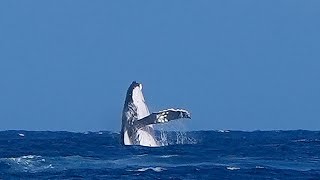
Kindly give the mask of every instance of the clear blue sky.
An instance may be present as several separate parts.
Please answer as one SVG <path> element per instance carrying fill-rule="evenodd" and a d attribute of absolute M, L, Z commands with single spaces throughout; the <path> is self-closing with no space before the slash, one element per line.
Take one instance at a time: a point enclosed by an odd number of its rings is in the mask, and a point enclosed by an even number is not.
<path fill-rule="evenodd" d="M 126 91 L 132 80 L 144 83 L 144 95 L 151 111 L 155 111 L 170 107 L 181 107 L 191 111 L 193 119 L 187 123 L 189 130 L 233 129 L 238 130 L 305 129 L 320 130 L 320 1 L 314 0 L 305 1 L 301 0 L 229 1 L 220 0 L 214 1 L 205 0 L 201 1 L 182 0 L 172 1 L 48 1 L 0 1 L 0 130 L 16 129 L 39 130 L 97 131 L 102 130 L 119 131 L 121 114 Z"/>

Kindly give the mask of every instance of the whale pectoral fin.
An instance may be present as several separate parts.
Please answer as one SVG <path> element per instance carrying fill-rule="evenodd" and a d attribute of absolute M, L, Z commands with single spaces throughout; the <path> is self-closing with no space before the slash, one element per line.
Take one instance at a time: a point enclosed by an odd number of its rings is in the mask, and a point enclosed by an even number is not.
<path fill-rule="evenodd" d="M 172 120 L 183 118 L 187 118 L 191 119 L 190 113 L 188 111 L 181 109 L 167 109 L 169 110 L 164 110 L 159 112 L 153 113 L 148 116 L 134 122 L 134 126 L 135 126 L 138 128 L 140 128 L 148 125 L 161 123 L 165 123 Z"/>

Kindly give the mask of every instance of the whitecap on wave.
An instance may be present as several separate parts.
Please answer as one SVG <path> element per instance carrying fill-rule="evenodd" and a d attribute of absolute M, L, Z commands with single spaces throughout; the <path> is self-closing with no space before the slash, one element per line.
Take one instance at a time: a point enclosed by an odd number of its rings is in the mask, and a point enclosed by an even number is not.
<path fill-rule="evenodd" d="M 136 155 L 134 156 L 140 157 L 147 156 L 149 154 L 138 154 L 140 155 Z"/>
<path fill-rule="evenodd" d="M 299 139 L 291 141 L 293 142 L 297 142 L 295 143 L 300 142 L 307 142 L 305 143 L 314 142 L 320 142 L 320 140 L 318 139 Z"/>
<path fill-rule="evenodd" d="M 36 172 L 45 170 L 53 168 L 52 164 L 46 163 L 46 159 L 41 156 L 33 155 L 24 155 L 26 156 L 17 157 L 5 158 L 1 158 L 0 161 L 5 163 L 7 164 L 14 170 L 26 172 Z"/>
<path fill-rule="evenodd" d="M 216 132 L 225 133 L 229 133 L 231 131 L 229 130 L 219 130 Z"/>
<path fill-rule="evenodd" d="M 231 170 L 240 170 L 240 168 L 238 167 L 228 166 L 230 167 L 226 167 L 226 169 Z"/>
<path fill-rule="evenodd" d="M 179 155 L 162 155 L 159 157 L 164 158 L 177 157 Z"/>
<path fill-rule="evenodd" d="M 156 172 L 161 172 L 165 170 L 168 170 L 162 167 L 144 167 L 146 168 L 142 168 L 135 170 L 127 170 L 129 171 L 144 172 L 150 170 L 152 170 Z"/>

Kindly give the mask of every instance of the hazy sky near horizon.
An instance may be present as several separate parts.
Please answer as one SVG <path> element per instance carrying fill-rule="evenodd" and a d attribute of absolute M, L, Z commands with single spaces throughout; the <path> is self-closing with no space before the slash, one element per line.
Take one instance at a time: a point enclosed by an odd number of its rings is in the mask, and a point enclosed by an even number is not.
<path fill-rule="evenodd" d="M 207 1 L 102 1 L 36 1 L 0 1 L 0 129 L 91 131 L 107 130 L 119 131 L 122 108 L 127 88 L 133 80 L 143 83 L 145 98 L 152 112 L 171 107 L 187 108 L 192 114 L 192 120 L 186 123 L 189 130 L 208 130 L 223 129 L 244 130 L 301 129 L 320 130 L 320 1 L 313 0 L 241 1 Z"/>

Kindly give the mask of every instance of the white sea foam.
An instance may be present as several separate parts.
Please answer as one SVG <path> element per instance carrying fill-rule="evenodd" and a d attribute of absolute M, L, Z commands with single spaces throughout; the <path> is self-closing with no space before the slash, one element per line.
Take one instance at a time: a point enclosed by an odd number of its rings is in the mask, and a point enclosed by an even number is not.
<path fill-rule="evenodd" d="M 229 133 L 231 131 L 227 130 L 218 130 L 218 132 L 223 133 Z"/>
<path fill-rule="evenodd" d="M 306 142 L 310 140 L 305 139 L 299 139 L 297 140 L 293 140 L 293 142 Z"/>
<path fill-rule="evenodd" d="M 41 156 L 31 155 L 27 155 L 23 156 L 14 158 L 7 158 L 10 160 L 14 161 L 18 163 L 22 162 L 26 161 L 24 162 L 28 162 L 28 160 L 31 160 L 37 158 L 41 158 Z"/>
<path fill-rule="evenodd" d="M 139 157 L 142 157 L 147 155 L 149 154 L 140 154 L 135 156 Z"/>
<path fill-rule="evenodd" d="M 161 172 L 167 169 L 160 167 L 148 167 L 146 168 L 141 168 L 136 170 L 136 171 L 141 172 L 147 171 L 148 170 L 152 170 L 156 172 Z"/>
<path fill-rule="evenodd" d="M 241 168 L 237 167 L 229 166 L 231 167 L 226 167 L 226 169 L 231 170 L 239 170 Z"/>
<path fill-rule="evenodd" d="M 320 142 L 320 140 L 318 139 L 298 139 L 296 140 L 291 141 L 294 142 L 308 142 L 306 143 L 313 142 Z"/>
<path fill-rule="evenodd" d="M 52 164 L 47 164 L 45 158 L 41 157 L 43 156 L 33 155 L 27 155 L 19 157 L 4 158 L 0 160 L 3 161 L 14 168 L 20 171 L 29 172 L 36 172 L 45 170 L 50 168 L 54 168 Z"/>
<path fill-rule="evenodd" d="M 163 155 L 159 157 L 164 158 L 168 158 L 173 157 L 177 157 L 179 155 Z"/>

